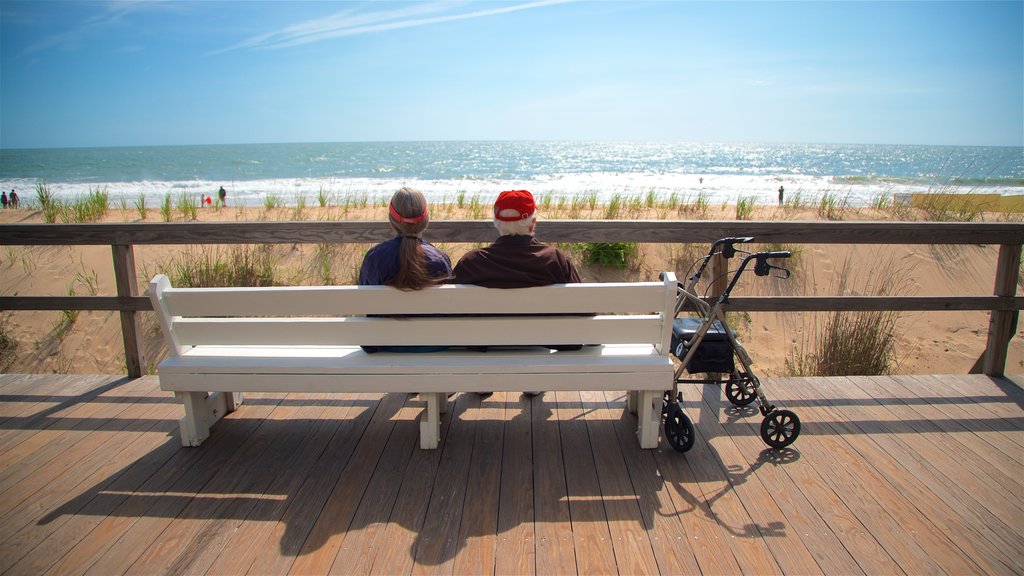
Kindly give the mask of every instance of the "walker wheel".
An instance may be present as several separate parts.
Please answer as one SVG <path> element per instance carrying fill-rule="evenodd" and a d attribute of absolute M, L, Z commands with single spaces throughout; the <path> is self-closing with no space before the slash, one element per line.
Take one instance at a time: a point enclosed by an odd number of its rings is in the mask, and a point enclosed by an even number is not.
<path fill-rule="evenodd" d="M 776 410 L 765 417 L 761 425 L 761 436 L 764 442 L 773 448 L 780 449 L 790 445 L 797 439 L 801 429 L 800 420 L 794 412 L 787 410 Z"/>
<path fill-rule="evenodd" d="M 673 403 L 668 409 L 665 421 L 665 432 L 666 438 L 671 446 L 676 450 L 680 452 L 685 452 L 692 448 L 695 438 L 695 430 L 690 420 L 685 414 L 679 404 Z"/>
<path fill-rule="evenodd" d="M 746 406 L 753 402 L 756 398 L 755 388 L 753 382 L 748 379 L 741 379 L 739 380 L 731 380 L 727 383 L 725 391 L 726 396 L 731 403 L 737 406 Z"/>

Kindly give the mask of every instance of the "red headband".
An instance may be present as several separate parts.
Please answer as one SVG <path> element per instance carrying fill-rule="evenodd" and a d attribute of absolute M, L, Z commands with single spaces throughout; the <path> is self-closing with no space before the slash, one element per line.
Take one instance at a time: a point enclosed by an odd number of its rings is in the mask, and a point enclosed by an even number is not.
<path fill-rule="evenodd" d="M 415 224 L 424 220 L 428 215 L 427 207 L 425 206 L 422 213 L 416 217 L 406 217 L 401 215 L 395 208 L 393 204 L 389 203 L 389 210 L 391 217 L 395 219 L 396 221 L 408 224 Z"/>

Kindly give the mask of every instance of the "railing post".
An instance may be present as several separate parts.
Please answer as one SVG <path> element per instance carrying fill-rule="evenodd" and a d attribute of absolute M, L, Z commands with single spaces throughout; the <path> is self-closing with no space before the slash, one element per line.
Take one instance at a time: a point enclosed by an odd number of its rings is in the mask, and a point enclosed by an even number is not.
<path fill-rule="evenodd" d="M 114 244 L 112 249 L 116 288 L 118 297 L 131 297 L 137 295 L 136 275 L 134 257 L 133 246 Z M 142 376 L 141 344 L 134 310 L 121 310 L 120 315 L 126 366 L 129 377 L 137 378 Z"/>
<path fill-rule="evenodd" d="M 1007 357 L 1007 348 L 1016 328 L 1018 311 L 1014 310 L 992 310 L 991 315 L 983 367 L 984 374 L 991 376 L 1004 376 Z M 1021 244 L 1009 245 L 1003 244 L 1000 248 L 997 265 L 994 295 L 999 296 L 1015 296 L 1019 274 L 1022 251 Z"/>

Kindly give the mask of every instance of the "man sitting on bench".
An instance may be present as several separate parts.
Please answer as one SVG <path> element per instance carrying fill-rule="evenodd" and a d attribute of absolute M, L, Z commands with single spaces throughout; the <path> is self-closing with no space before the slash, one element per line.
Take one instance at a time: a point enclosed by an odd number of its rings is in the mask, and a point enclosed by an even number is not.
<path fill-rule="evenodd" d="M 542 243 L 534 237 L 537 220 L 536 206 L 532 194 L 526 190 L 503 191 L 497 198 L 494 205 L 494 224 L 501 236 L 489 246 L 472 250 L 463 256 L 453 269 L 452 284 L 471 284 L 492 288 L 518 288 L 565 283 L 581 283 L 581 278 L 568 256 L 558 248 Z M 558 350 L 579 350 L 581 345 L 569 346 L 551 346 Z M 525 392 L 529 396 L 534 396 L 538 392 Z M 488 396 L 491 392 L 481 392 L 481 396 Z"/>

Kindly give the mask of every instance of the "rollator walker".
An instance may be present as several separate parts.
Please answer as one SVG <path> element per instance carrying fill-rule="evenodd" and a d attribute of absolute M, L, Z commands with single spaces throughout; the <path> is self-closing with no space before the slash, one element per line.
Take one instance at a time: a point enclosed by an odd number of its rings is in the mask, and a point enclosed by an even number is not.
<path fill-rule="evenodd" d="M 752 237 L 730 237 L 715 241 L 694 275 L 685 284 L 678 282 L 671 353 L 681 361 L 675 372 L 672 390 L 665 393 L 665 437 L 676 451 L 686 452 L 693 446 L 695 435 L 693 424 L 683 411 L 679 383 L 723 383 L 726 397 L 735 406 L 746 406 L 756 401 L 763 418 L 760 429 L 762 440 L 773 448 L 780 449 L 793 444 L 800 432 L 800 421 L 795 413 L 772 405 L 765 396 L 759 379 L 751 368 L 752 360 L 727 322 L 724 308 L 732 291 L 749 264 L 754 261 L 754 274 L 762 277 L 778 270 L 780 278 L 788 278 L 791 271 L 768 260 L 789 258 L 792 254 L 787 251 L 753 253 L 738 249 L 734 245 L 752 241 Z M 728 260 L 739 254 L 744 256 L 724 291 L 712 305 L 696 294 L 696 286 L 711 260 L 718 254 Z M 683 377 L 684 371 L 693 374 L 703 373 L 709 376 L 703 379 L 688 379 Z M 678 317 L 685 310 L 695 311 L 700 317 Z M 714 378 L 712 374 L 727 374 L 725 381 Z M 740 360 L 738 368 L 734 359 Z"/>

